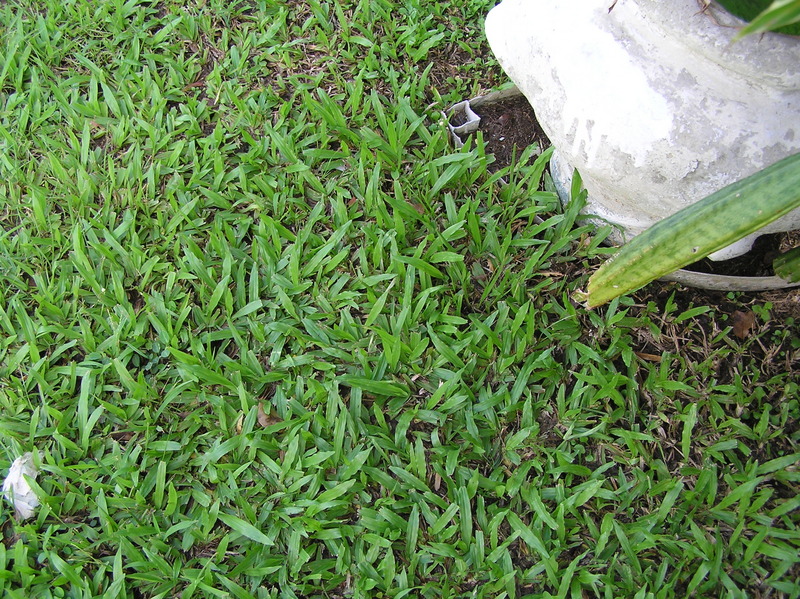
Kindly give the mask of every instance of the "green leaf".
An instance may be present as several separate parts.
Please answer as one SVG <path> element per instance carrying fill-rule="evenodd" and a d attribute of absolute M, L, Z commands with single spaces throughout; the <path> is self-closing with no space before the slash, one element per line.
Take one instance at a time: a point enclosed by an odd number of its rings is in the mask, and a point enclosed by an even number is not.
<path fill-rule="evenodd" d="M 752 495 L 758 485 L 766 479 L 763 475 L 745 482 L 738 486 L 722 499 L 713 509 L 716 510 L 722 510 Z"/>
<path fill-rule="evenodd" d="M 419 270 L 433 277 L 445 278 L 445 275 L 437 268 L 425 261 L 419 258 L 406 256 L 397 256 L 396 259 L 400 262 L 413 266 Z"/>
<path fill-rule="evenodd" d="M 541 538 L 529 526 L 525 525 L 517 515 L 512 512 L 508 512 L 507 517 L 507 521 L 512 531 L 518 533 L 520 537 L 529 547 L 537 552 L 545 559 L 549 559 L 550 556 Z"/>
<path fill-rule="evenodd" d="M 391 282 L 387 288 L 375 302 L 370 311 L 365 322 L 365 326 L 368 327 L 375 323 L 375 322 L 382 312 L 390 293 L 396 282 L 396 279 Z"/>
<path fill-rule="evenodd" d="M 625 245 L 593 274 L 588 283 L 588 307 L 596 307 L 709 255 L 754 232 L 800 206 L 800 152 L 782 160 L 740 181 L 726 187 L 657 223 Z"/>
<path fill-rule="evenodd" d="M 275 542 L 251 524 L 233 515 L 222 512 L 218 512 L 218 517 L 221 521 L 235 532 L 265 546 L 272 546 Z"/>
<path fill-rule="evenodd" d="M 794 248 L 776 258 L 773 262 L 773 267 L 776 275 L 792 283 L 800 281 L 800 248 Z"/>
<path fill-rule="evenodd" d="M 341 483 L 321 493 L 316 500 L 321 503 L 334 500 L 345 494 L 356 483 L 355 478 Z"/>
<path fill-rule="evenodd" d="M 692 432 L 697 421 L 697 413 L 698 403 L 692 403 L 689 407 L 687 415 L 683 418 L 684 422 L 681 438 L 681 450 L 685 459 L 688 459 L 690 453 L 692 437 Z"/>
<path fill-rule="evenodd" d="M 349 375 L 344 375 L 338 378 L 338 381 L 350 387 L 359 388 L 375 395 L 394 397 L 408 397 L 409 393 L 408 389 L 403 385 L 398 384 L 385 381 L 377 381 L 370 379 Z"/>
<path fill-rule="evenodd" d="M 558 524 L 554 518 L 550 514 L 548 510 L 542 501 L 537 491 L 532 487 L 526 499 L 530 504 L 538 518 L 554 531 L 558 529 Z"/>
<path fill-rule="evenodd" d="M 749 34 L 771 31 L 787 26 L 800 21 L 800 0 L 776 0 L 771 5 L 755 18 L 737 34 L 736 39 L 738 39 Z"/>

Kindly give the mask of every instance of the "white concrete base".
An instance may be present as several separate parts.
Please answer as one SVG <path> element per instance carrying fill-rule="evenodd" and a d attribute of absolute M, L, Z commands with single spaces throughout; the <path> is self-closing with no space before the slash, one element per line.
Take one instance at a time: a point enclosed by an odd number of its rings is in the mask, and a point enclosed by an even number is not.
<path fill-rule="evenodd" d="M 486 31 L 489 42 L 502 67 L 528 98 L 545 132 L 559 152 L 553 162 L 560 187 L 567 189 L 573 168 L 577 168 L 589 193 L 588 212 L 622 227 L 616 242 L 641 232 L 653 223 L 735 181 L 800 150 L 800 39 L 772 33 L 731 42 L 740 22 L 717 9 L 712 16 L 701 12 L 696 0 L 621 0 L 609 11 L 612 0 L 504 0 L 487 15 Z M 800 229 L 800 209 L 761 231 L 765 233 Z M 748 251 L 752 238 L 715 255 L 722 260 Z"/>

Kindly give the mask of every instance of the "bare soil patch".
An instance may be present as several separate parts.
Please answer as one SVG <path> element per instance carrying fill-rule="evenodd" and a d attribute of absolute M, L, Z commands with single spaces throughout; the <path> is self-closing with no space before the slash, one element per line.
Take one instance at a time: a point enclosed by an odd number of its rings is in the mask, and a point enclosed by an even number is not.
<path fill-rule="evenodd" d="M 487 152 L 494 154 L 496 162 L 492 166 L 498 169 L 511 164 L 528 145 L 538 143 L 543 150 L 551 145 L 549 140 L 536 119 L 534 112 L 524 96 L 518 96 L 495 103 L 482 104 L 476 111 L 481 117 L 479 128 L 483 135 Z"/>

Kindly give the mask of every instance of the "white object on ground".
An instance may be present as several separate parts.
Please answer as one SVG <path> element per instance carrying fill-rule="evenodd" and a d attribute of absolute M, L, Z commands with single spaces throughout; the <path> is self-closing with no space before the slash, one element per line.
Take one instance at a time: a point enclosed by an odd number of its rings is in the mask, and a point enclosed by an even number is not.
<path fill-rule="evenodd" d="M 39 504 L 39 500 L 34 491 L 24 477 L 26 475 L 32 479 L 36 478 L 38 471 L 33 462 L 33 456 L 32 452 L 27 452 L 12 463 L 7 476 L 3 484 L 3 492 L 7 500 L 14 506 L 18 518 L 24 520 L 33 516 L 35 509 Z"/>
<path fill-rule="evenodd" d="M 620 226 L 624 233 L 613 240 L 620 243 L 665 217 L 723 187 L 800 150 L 800 38 L 770 33 L 732 41 L 742 22 L 717 9 L 710 16 L 699 9 L 697 0 L 572 0 L 563 3 L 550 0 L 503 0 L 487 16 L 486 33 L 491 49 L 510 78 L 528 98 L 545 133 L 557 149 L 550 166 L 561 200 L 568 196 L 573 169 L 577 167 L 588 193 L 587 213 Z M 762 233 L 800 229 L 800 209 L 763 228 Z M 748 251 L 755 234 L 716 254 L 716 259 L 726 259 Z"/>

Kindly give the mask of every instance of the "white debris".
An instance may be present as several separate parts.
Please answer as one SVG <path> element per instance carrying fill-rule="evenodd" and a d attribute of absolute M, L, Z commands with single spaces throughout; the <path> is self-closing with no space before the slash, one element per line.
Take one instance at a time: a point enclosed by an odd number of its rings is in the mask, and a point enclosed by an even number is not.
<path fill-rule="evenodd" d="M 12 463 L 7 476 L 3 484 L 3 492 L 7 500 L 14 506 L 18 518 L 24 520 L 33 516 L 35 509 L 39 504 L 39 500 L 34 491 L 24 477 L 26 475 L 32 479 L 36 478 L 38 472 L 33 462 L 33 456 L 32 452 L 27 452 Z"/>

